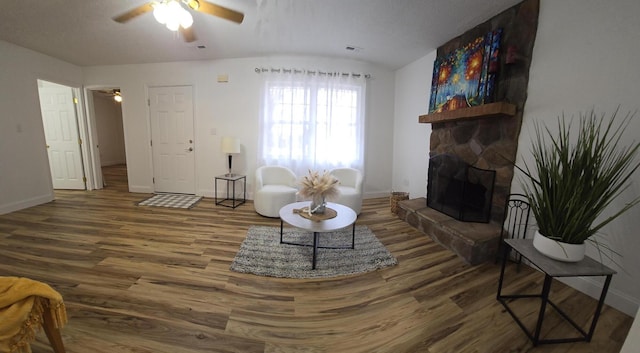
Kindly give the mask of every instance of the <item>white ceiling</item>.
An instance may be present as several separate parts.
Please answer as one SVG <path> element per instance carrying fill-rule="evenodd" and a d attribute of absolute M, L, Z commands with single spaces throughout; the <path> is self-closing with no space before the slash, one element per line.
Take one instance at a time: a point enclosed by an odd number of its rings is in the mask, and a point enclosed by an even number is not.
<path fill-rule="evenodd" d="M 392 69 L 397 69 L 429 53 L 442 44 L 521 1 L 517 0 L 211 0 L 211 2 L 245 13 L 245 19 L 241 25 L 202 13 L 192 11 L 197 41 L 187 44 L 177 35 L 156 22 L 150 12 L 123 24 L 114 22 L 111 18 L 146 2 L 145 0 L 1 0 L 0 5 L 0 39 L 43 53 L 80 66 L 108 65 L 219 59 L 273 55 L 307 55 L 346 58 L 366 61 Z M 354 51 L 345 50 L 347 46 L 362 48 Z"/>

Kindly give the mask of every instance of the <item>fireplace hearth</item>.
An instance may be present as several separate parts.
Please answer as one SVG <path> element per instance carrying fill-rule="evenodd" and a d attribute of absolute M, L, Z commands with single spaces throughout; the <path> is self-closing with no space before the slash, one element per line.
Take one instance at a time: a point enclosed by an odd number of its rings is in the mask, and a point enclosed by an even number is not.
<path fill-rule="evenodd" d="M 491 219 L 491 210 L 496 171 L 477 168 L 468 164 L 458 157 L 450 154 L 441 154 L 430 158 L 428 171 L 427 206 L 443 213 L 460 221 L 488 223 Z"/>

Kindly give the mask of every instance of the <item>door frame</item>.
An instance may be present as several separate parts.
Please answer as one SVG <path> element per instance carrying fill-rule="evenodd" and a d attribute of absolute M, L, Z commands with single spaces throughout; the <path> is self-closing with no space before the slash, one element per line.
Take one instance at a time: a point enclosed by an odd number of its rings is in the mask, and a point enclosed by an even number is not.
<path fill-rule="evenodd" d="M 98 174 L 102 177 L 102 173 L 100 168 L 96 169 L 94 165 L 92 164 L 93 156 L 99 152 L 91 147 L 95 145 L 92 136 L 89 132 L 89 127 L 93 124 L 90 115 L 86 114 L 86 97 L 83 88 L 79 87 L 73 87 L 74 97 L 79 101 L 76 105 L 78 124 L 80 136 L 83 142 L 81 146 L 85 177 L 86 177 L 86 191 L 102 188 L 102 183 L 99 184 L 95 183 L 95 175 Z"/>
<path fill-rule="evenodd" d="M 93 172 L 92 175 L 91 180 L 96 189 L 102 189 L 104 186 L 104 181 L 100 156 L 99 143 L 93 98 L 93 91 L 120 89 L 119 85 L 90 85 L 88 86 L 84 86 L 84 94 L 86 98 L 85 108 L 87 117 L 89 135 L 89 139 L 91 143 L 90 149 L 92 150 L 91 156 L 89 164 Z M 124 123 L 124 108 L 122 111 L 120 119 L 122 119 L 125 145 L 125 159 L 127 155 L 126 132 L 126 127 Z"/>

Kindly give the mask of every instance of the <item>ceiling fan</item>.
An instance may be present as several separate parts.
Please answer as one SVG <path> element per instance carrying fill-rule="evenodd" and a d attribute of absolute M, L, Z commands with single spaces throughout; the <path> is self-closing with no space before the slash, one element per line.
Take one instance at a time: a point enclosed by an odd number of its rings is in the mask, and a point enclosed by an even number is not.
<path fill-rule="evenodd" d="M 158 22 L 166 25 L 168 29 L 180 32 L 186 42 L 192 42 L 196 40 L 195 35 L 191 26 L 193 20 L 190 13 L 180 4 L 185 4 L 188 9 L 194 10 L 225 19 L 238 23 L 242 23 L 244 17 L 243 13 L 218 5 L 202 0 L 155 0 L 137 7 L 117 16 L 113 17 L 113 20 L 120 23 L 125 23 L 145 13 L 153 11 L 154 16 Z"/>
<path fill-rule="evenodd" d="M 112 97 L 115 101 L 119 103 L 123 101 L 122 96 L 120 89 L 116 88 L 112 89 L 103 89 L 93 90 L 93 92 L 95 92 L 107 97 Z"/>

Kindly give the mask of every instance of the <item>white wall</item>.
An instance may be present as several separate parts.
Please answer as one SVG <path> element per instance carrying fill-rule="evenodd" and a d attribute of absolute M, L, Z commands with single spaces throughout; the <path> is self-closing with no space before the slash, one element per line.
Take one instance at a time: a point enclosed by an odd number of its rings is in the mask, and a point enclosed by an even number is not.
<path fill-rule="evenodd" d="M 569 116 L 594 109 L 599 113 L 609 115 L 620 105 L 621 112 L 635 111 L 640 108 L 640 71 L 637 66 L 640 61 L 640 25 L 637 16 L 640 12 L 640 3 L 636 0 L 617 0 L 615 5 L 596 0 L 568 0 L 562 1 L 542 0 L 540 10 L 539 25 L 530 73 L 529 97 L 525 106 L 523 130 L 519 142 L 520 149 L 518 163 L 532 163 L 528 150 L 522 147 L 531 145 L 531 123 L 538 120 L 553 124 L 562 113 Z M 610 304 L 631 315 L 635 314 L 640 302 L 640 240 L 636 233 L 640 226 L 640 207 L 636 207 L 604 229 L 605 241 L 623 256 L 617 261 L 623 266 L 614 277 L 608 297 Z M 640 172 L 636 172 L 629 190 L 614 202 L 613 209 L 619 209 L 628 201 L 640 194 Z M 599 291 L 601 280 L 586 278 L 572 281 L 571 284 L 593 295 Z M 626 144 L 637 141 L 640 130 L 640 115 L 634 118 L 626 133 Z M 594 247 L 587 253 L 597 258 L 598 254 Z M 605 258 L 604 262 L 612 267 L 618 267 Z"/>
<path fill-rule="evenodd" d="M 640 11 L 640 2 L 636 0 L 617 0 L 615 4 L 594 0 L 567 0 L 561 1 L 541 0 L 538 32 L 533 53 L 527 101 L 525 106 L 523 129 L 519 141 L 518 163 L 531 163 L 527 146 L 531 145 L 531 121 L 538 120 L 553 123 L 558 116 L 564 113 L 569 115 L 595 108 L 598 112 L 610 114 L 619 104 L 623 112 L 640 110 L 640 71 L 637 66 L 640 61 L 640 21 L 636 18 Z M 398 71 L 396 77 L 393 177 L 392 185 L 395 190 L 409 190 L 412 198 L 426 195 L 424 183 L 430 130 L 418 122 L 418 115 L 426 113 L 433 61 L 436 55 L 432 53 Z M 614 276 L 606 302 L 629 315 L 635 315 L 640 303 L 640 245 L 640 238 L 636 233 L 640 226 L 640 205 L 627 213 L 605 229 L 607 243 L 623 255 L 616 261 L 622 265 Z M 598 296 L 602 280 L 593 278 L 581 278 L 567 281 L 573 286 L 593 296 Z M 628 191 L 614 203 L 617 209 L 640 194 L 640 172 L 637 172 Z M 633 120 L 627 132 L 627 143 L 640 138 L 640 112 Z M 590 256 L 600 258 L 594 248 L 587 250 Z M 521 191 L 516 178 L 514 179 L 513 192 Z M 609 259 L 603 258 L 607 265 L 617 268 Z"/>
<path fill-rule="evenodd" d="M 357 61 L 310 57 L 260 57 L 242 59 L 154 64 L 93 67 L 84 68 L 84 83 L 89 86 L 119 86 L 124 98 L 122 105 L 130 192 L 153 192 L 149 119 L 147 100 L 148 86 L 192 85 L 194 89 L 196 174 L 196 194 L 210 197 L 214 195 L 214 176 L 226 173 L 226 156 L 220 151 L 220 139 L 225 136 L 236 136 L 241 140 L 242 153 L 234 158 L 234 171 L 247 175 L 248 197 L 252 198 L 254 172 L 257 161 L 258 124 L 260 101 L 261 76 L 253 70 L 257 67 L 291 67 L 367 73 L 373 77 L 368 80 L 367 93 L 365 184 L 365 197 L 389 195 L 391 182 L 393 128 L 394 72 Z M 217 83 L 217 75 L 228 75 L 228 83 Z"/>
<path fill-rule="evenodd" d="M 95 121 L 97 129 L 101 167 L 126 163 L 123 125 L 121 103 L 116 102 L 113 97 L 94 91 L 92 95 Z"/>
<path fill-rule="evenodd" d="M 64 62 L 6 42 L 0 41 L 0 131 L 0 214 L 6 213 L 50 201 L 54 198 L 38 95 L 37 78 L 74 87 L 80 87 L 82 83 L 82 72 L 80 68 Z"/>
<path fill-rule="evenodd" d="M 426 197 L 429 144 L 431 131 L 431 124 L 418 124 L 418 117 L 428 112 L 429 101 L 433 64 L 436 57 L 436 51 L 404 67 L 396 72 L 395 111 L 393 150 L 393 190 L 409 192 L 410 198 Z"/>

